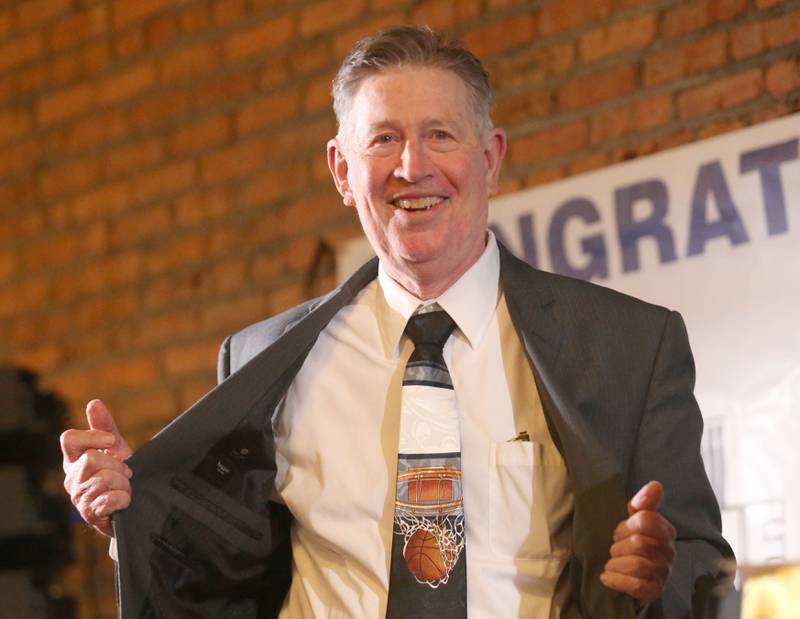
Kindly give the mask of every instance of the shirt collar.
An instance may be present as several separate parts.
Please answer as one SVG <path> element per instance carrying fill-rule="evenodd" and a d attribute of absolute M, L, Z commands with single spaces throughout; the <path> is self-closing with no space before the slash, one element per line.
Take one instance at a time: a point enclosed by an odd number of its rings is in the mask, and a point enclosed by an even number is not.
<path fill-rule="evenodd" d="M 487 244 L 480 258 L 451 286 L 437 298 L 422 302 L 389 277 L 380 262 L 378 270 L 379 290 L 376 295 L 377 320 L 387 358 L 397 357 L 399 346 L 407 321 L 419 306 L 437 302 L 452 318 L 470 346 L 474 349 L 480 345 L 496 308 L 498 297 L 500 265 L 499 252 L 494 234 L 489 230 L 487 234 Z"/>

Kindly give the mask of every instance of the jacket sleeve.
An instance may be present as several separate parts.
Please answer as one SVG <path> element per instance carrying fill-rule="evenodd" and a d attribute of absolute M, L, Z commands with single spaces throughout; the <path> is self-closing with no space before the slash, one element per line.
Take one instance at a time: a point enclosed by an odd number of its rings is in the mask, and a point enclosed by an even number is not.
<path fill-rule="evenodd" d="M 645 616 L 649 619 L 665 618 L 706 617 L 712 603 L 712 590 L 719 581 L 721 559 L 733 559 L 732 550 L 722 537 L 719 506 L 707 477 L 700 451 L 703 422 L 694 394 L 695 366 L 683 320 L 678 312 L 671 312 L 665 323 L 648 390 L 645 409 L 639 430 L 632 464 L 628 494 L 632 494 L 651 479 L 663 483 L 665 494 L 660 511 L 677 530 L 676 544 L 677 554 L 661 600 L 648 608 Z"/>

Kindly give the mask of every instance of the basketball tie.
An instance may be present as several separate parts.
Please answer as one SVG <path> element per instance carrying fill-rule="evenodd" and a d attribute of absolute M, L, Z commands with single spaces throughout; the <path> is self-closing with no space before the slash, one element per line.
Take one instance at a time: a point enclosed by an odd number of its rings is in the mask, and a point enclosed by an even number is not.
<path fill-rule="evenodd" d="M 436 304 L 419 309 L 409 320 L 405 332 L 416 346 L 406 365 L 403 381 L 394 524 L 387 613 L 387 618 L 428 618 L 445 619 L 466 617 L 466 563 L 464 517 L 462 495 L 460 442 L 458 412 L 451 378 L 443 357 L 443 347 L 455 326 L 449 315 Z"/>

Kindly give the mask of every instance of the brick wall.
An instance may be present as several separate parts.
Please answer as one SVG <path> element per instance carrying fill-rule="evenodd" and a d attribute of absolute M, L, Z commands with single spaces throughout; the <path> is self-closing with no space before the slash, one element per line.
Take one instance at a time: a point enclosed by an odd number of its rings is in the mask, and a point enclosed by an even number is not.
<path fill-rule="evenodd" d="M 800 0 L 458 0 L 8 0 L 0 5 L 0 356 L 31 369 L 69 401 L 74 423 L 81 423 L 83 402 L 92 397 L 104 397 L 135 446 L 214 384 L 215 353 L 222 336 L 317 293 L 332 283 L 326 249 L 359 232 L 356 220 L 335 193 L 324 161 L 324 143 L 335 131 L 328 90 L 337 63 L 357 38 L 384 25 L 420 21 L 459 35 L 487 62 L 497 94 L 495 121 L 509 131 L 510 149 L 502 181 L 503 191 L 513 191 L 792 113 L 800 110 Z M 67 576 L 64 587 L 84 593 L 83 617 L 112 617 L 111 582 L 101 543 L 84 533 L 76 550 L 84 567 Z"/>

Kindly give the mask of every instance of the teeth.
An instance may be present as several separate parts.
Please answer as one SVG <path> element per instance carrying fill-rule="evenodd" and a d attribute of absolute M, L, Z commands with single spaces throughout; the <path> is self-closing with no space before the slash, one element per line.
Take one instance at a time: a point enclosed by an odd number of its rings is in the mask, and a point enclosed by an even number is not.
<path fill-rule="evenodd" d="M 444 199 L 440 197 L 424 197 L 426 198 L 410 199 L 398 199 L 395 201 L 395 205 L 406 210 L 421 210 L 430 208 L 441 202 Z"/>

